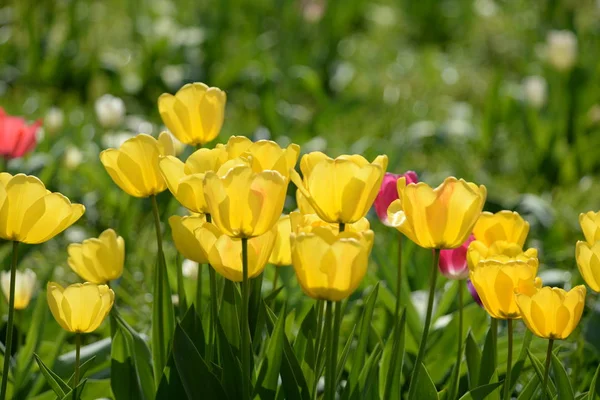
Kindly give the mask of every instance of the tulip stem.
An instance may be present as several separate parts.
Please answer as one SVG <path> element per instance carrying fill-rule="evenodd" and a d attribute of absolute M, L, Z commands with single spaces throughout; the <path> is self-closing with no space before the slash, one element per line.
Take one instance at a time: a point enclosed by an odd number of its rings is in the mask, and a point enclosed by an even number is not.
<path fill-rule="evenodd" d="M 251 339 L 249 333 L 249 323 L 248 319 L 249 303 L 249 284 L 250 284 L 248 276 L 248 238 L 241 238 L 242 250 L 242 266 L 243 278 L 241 287 L 242 295 L 242 303 L 241 322 L 240 326 L 241 332 L 242 379 L 243 393 L 243 400 L 250 400 L 251 396 L 250 366 L 250 357 Z"/>
<path fill-rule="evenodd" d="M 210 303 L 210 313 L 209 336 L 209 344 L 207 356 L 208 362 L 212 361 L 215 350 L 216 344 L 216 324 L 218 312 L 217 304 L 218 298 L 217 293 L 216 274 L 214 269 L 209 265 L 210 285 L 210 292 L 211 296 Z"/>
<path fill-rule="evenodd" d="M 328 364 L 326 369 L 325 390 L 324 400 L 335 400 L 335 388 L 337 356 L 337 338 L 339 330 L 339 324 L 340 326 L 338 315 L 341 310 L 341 306 L 339 302 L 327 301 L 326 320 L 326 329 L 330 329 L 330 333 L 327 346 L 328 354 L 327 360 Z M 336 315 L 334 318 L 333 313 L 334 305 L 336 308 Z"/>
<path fill-rule="evenodd" d="M 511 387 L 510 383 L 511 381 L 512 355 L 513 351 L 513 323 L 512 319 L 507 319 L 508 327 L 508 352 L 507 361 L 506 374 L 504 386 L 504 400 L 510 399 L 510 395 Z"/>
<path fill-rule="evenodd" d="M 548 380 L 549 376 L 549 371 L 550 363 L 552 356 L 552 351 L 554 340 L 555 339 L 549 339 L 547 350 L 547 353 L 545 363 L 544 379 L 542 387 L 542 400 L 546 399 L 547 397 Z"/>
<path fill-rule="evenodd" d="M 17 248 L 19 242 L 13 240 L 12 253 L 11 272 L 10 279 L 9 302 L 9 308 L 6 338 L 5 344 L 4 363 L 2 373 L 2 380 L 0 394 L 0 399 L 5 400 L 6 396 L 10 363 L 12 348 L 13 337 L 14 317 L 15 311 L 14 307 L 15 299 L 16 273 L 18 258 Z"/>
<path fill-rule="evenodd" d="M 397 322 L 399 320 L 400 312 L 401 297 L 402 279 L 402 243 L 403 237 L 402 233 L 399 233 L 398 242 L 398 256 L 397 275 L 397 279 L 396 296 L 397 296 L 395 308 L 395 318 Z"/>
<path fill-rule="evenodd" d="M 198 264 L 197 276 L 196 297 L 196 310 L 198 315 L 201 315 L 202 289 L 203 273 L 203 268 L 204 264 Z"/>
<path fill-rule="evenodd" d="M 451 396 L 451 398 L 458 398 L 459 383 L 460 377 L 460 371 L 462 356 L 463 325 L 463 289 L 462 280 L 458 280 L 458 313 L 459 311 L 458 320 L 458 347 L 456 364 L 455 371 L 455 376 L 453 382 L 454 386 L 451 393 L 455 396 Z"/>
<path fill-rule="evenodd" d="M 272 286 L 272 293 L 276 291 L 279 277 L 279 267 L 276 266 L 275 269 L 273 281 Z"/>
<path fill-rule="evenodd" d="M 492 317 L 491 320 L 491 324 L 490 328 L 491 332 L 492 347 L 493 351 L 493 364 L 494 370 L 497 366 L 497 358 L 498 360 L 497 351 L 497 339 L 498 325 L 498 321 L 497 319 Z"/>
<path fill-rule="evenodd" d="M 75 369 L 73 385 L 73 389 L 74 389 L 78 386 L 80 377 L 80 359 L 81 337 L 81 333 L 77 332 L 76 334 L 75 332 L 75 346 L 76 354 L 75 365 Z"/>
<path fill-rule="evenodd" d="M 440 249 L 434 249 L 431 272 L 430 273 L 430 282 L 428 303 L 425 321 L 420 344 L 419 349 L 411 377 L 409 388 L 409 394 L 408 398 L 411 400 L 416 398 L 417 385 L 421 364 L 424 359 L 428 335 L 431 322 L 437 277 L 438 266 L 440 255 Z"/>
<path fill-rule="evenodd" d="M 324 304 L 323 300 L 316 300 L 317 318 L 317 324 L 315 336 L 315 344 L 316 354 L 314 368 L 315 375 L 313 384 L 313 394 L 312 398 L 316 400 L 317 398 L 317 388 L 320 377 L 320 368 L 321 362 L 323 355 L 323 343 L 327 340 L 322 337 L 328 332 L 325 328 L 323 324 L 324 312 L 323 314 Z"/>
<path fill-rule="evenodd" d="M 178 298 L 179 318 L 183 319 L 186 309 L 187 304 L 186 304 L 184 284 L 182 267 L 181 256 L 179 252 L 177 252 L 176 260 L 177 276 L 177 286 Z"/>

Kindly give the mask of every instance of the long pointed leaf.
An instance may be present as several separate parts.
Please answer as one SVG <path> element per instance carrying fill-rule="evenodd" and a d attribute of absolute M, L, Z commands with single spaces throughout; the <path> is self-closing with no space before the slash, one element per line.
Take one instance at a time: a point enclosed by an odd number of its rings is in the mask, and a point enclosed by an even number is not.
<path fill-rule="evenodd" d="M 561 362 L 556 355 L 552 352 L 552 365 L 554 373 L 558 395 L 558 400 L 574 400 L 574 395 L 572 386 L 565 369 Z"/>
<path fill-rule="evenodd" d="M 47 383 L 58 397 L 60 398 L 64 397 L 65 394 L 71 390 L 69 386 L 56 374 L 44 364 L 37 354 L 34 354 L 35 361 L 36 361 L 39 367 L 41 372 L 45 378 Z"/>

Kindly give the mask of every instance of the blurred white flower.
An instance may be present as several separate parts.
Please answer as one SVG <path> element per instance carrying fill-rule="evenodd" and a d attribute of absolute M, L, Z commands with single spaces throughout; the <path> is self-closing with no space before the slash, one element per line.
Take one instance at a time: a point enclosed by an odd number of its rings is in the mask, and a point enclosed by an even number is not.
<path fill-rule="evenodd" d="M 51 107 L 47 112 L 44 118 L 44 125 L 46 129 L 50 134 L 55 133 L 60 130 L 63 126 L 64 122 L 64 117 L 65 119 L 64 113 L 61 109 L 56 107 Z"/>
<path fill-rule="evenodd" d="M 125 131 L 121 131 L 113 134 L 104 134 L 101 140 L 104 149 L 111 148 L 117 148 L 121 146 L 125 141 L 135 136 L 133 133 Z"/>
<path fill-rule="evenodd" d="M 181 84 L 184 78 L 185 73 L 183 65 L 166 65 L 161 71 L 161 78 L 166 85 L 171 89 L 177 89 Z"/>
<path fill-rule="evenodd" d="M 534 75 L 525 78 L 522 83 L 523 89 L 524 99 L 526 103 L 537 109 L 539 109 L 545 105 L 547 100 L 547 83 L 545 79 L 541 76 Z"/>
<path fill-rule="evenodd" d="M 197 279 L 198 273 L 198 263 L 188 259 L 185 259 L 182 264 L 182 273 L 184 277 L 192 279 Z"/>
<path fill-rule="evenodd" d="M 96 100 L 95 105 L 95 110 L 99 123 L 105 128 L 112 128 L 117 127 L 122 124 L 125 114 L 125 105 L 122 99 L 109 94 L 105 94 Z"/>
<path fill-rule="evenodd" d="M 36 280 L 36 274 L 31 269 L 27 269 L 23 271 L 16 270 L 15 281 L 15 300 L 14 305 L 17 310 L 25 309 L 29 303 L 35 288 Z M 0 285 L 7 300 L 10 299 L 10 271 L 2 271 L 0 274 Z"/>
<path fill-rule="evenodd" d="M 81 150 L 74 146 L 70 145 L 65 149 L 64 158 L 64 163 L 65 167 L 71 170 L 75 169 L 80 165 L 83 159 L 83 154 Z"/>
<path fill-rule="evenodd" d="M 568 71 L 575 65 L 578 51 L 578 41 L 576 36 L 573 32 L 566 30 L 554 30 L 547 33 L 546 46 L 546 53 L 547 61 L 555 68 L 560 71 Z"/>
<path fill-rule="evenodd" d="M 175 306 L 179 305 L 179 298 L 178 294 L 172 294 L 171 298 L 172 302 L 173 305 Z"/>

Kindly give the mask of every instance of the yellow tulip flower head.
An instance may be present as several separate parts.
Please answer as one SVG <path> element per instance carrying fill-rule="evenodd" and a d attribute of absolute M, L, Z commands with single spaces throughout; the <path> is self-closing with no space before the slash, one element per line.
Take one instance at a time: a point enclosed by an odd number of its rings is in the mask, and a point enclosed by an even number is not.
<path fill-rule="evenodd" d="M 339 224 L 326 222 L 319 218 L 319 216 L 315 214 L 305 214 L 295 211 L 290 214 L 291 230 L 295 233 L 305 232 L 306 233 L 311 232 L 314 227 L 326 227 L 336 233 L 339 233 Z M 347 224 L 345 227 L 345 231 L 356 232 L 362 232 L 370 229 L 370 222 L 365 218 L 361 218 L 361 219 L 351 224 Z"/>
<path fill-rule="evenodd" d="M 82 204 L 73 204 L 62 194 L 49 192 L 37 177 L 20 174 L 13 176 L 3 171 L 0 175 L 0 239 L 15 241 L 31 244 L 38 244 L 49 240 L 63 231 L 77 221 L 84 214 L 85 208 Z"/>
<path fill-rule="evenodd" d="M 590 288 L 596 292 L 600 292 L 600 241 L 597 241 L 593 244 L 589 244 L 588 242 L 578 241 L 576 245 L 576 259 L 579 271 Z"/>
<path fill-rule="evenodd" d="M 215 87 L 209 87 L 203 83 L 193 83 L 184 85 L 175 95 L 164 93 L 158 99 L 159 112 L 164 123 L 177 139 L 186 144 L 195 145 L 208 143 L 217 137 L 223 125 L 226 96 L 225 92 Z"/>
<path fill-rule="evenodd" d="M 300 190 L 296 190 L 296 198 L 297 206 L 301 213 L 304 214 L 316 214 L 316 212 L 308 200 L 304 196 Z"/>
<path fill-rule="evenodd" d="M 388 164 L 388 159 L 386 155 L 380 155 L 371 164 L 361 155 L 344 155 L 334 159 L 320 152 L 313 152 L 303 156 L 300 165 L 303 175 L 302 179 L 294 169 L 290 171 L 291 179 L 322 220 L 332 223 L 354 223 L 366 215 L 373 203 L 377 195 Z"/>
<path fill-rule="evenodd" d="M 208 256 L 208 260 L 215 271 L 229 280 L 235 282 L 240 282 L 243 280 L 242 259 L 242 246 L 241 239 L 237 238 L 233 238 L 224 233 L 212 223 L 204 223 L 201 227 L 195 230 L 195 234 L 199 245 L 204 249 Z M 248 274 L 249 278 L 253 278 L 259 275 L 264 269 L 275 244 L 276 228 L 274 227 L 264 234 L 248 239 Z"/>
<path fill-rule="evenodd" d="M 106 285 L 99 285 L 87 282 L 82 284 L 74 284 L 64 288 L 58 284 L 50 281 L 47 286 L 47 298 L 50 309 L 56 321 L 60 324 L 62 328 L 70 332 L 79 333 L 87 333 L 92 332 L 98 328 L 110 311 L 114 302 L 114 292 Z"/>
<path fill-rule="evenodd" d="M 590 212 L 580 214 L 579 218 L 579 222 L 587 242 L 591 245 L 600 240 L 600 212 L 588 211 Z"/>
<path fill-rule="evenodd" d="M 478 263 L 482 260 L 495 259 L 516 259 L 524 261 L 530 258 L 538 258 L 538 251 L 534 248 L 530 248 L 524 251 L 522 249 L 518 244 L 505 241 L 497 241 L 492 243 L 489 247 L 479 240 L 471 242 L 467 251 L 467 262 L 470 270 L 473 270 Z"/>
<path fill-rule="evenodd" d="M 292 233 L 292 261 L 298 281 L 305 294 L 313 298 L 332 301 L 339 301 L 348 297 L 356 290 L 366 273 L 368 265 L 368 258 L 372 248 L 374 235 L 373 231 L 353 232 L 345 231 L 341 233 L 337 233 L 328 227 L 322 227 L 316 226 L 310 232 Z"/>
<path fill-rule="evenodd" d="M 542 338 L 553 339 L 565 339 L 571 334 L 578 324 L 581 318 L 585 302 L 586 290 L 583 284 L 575 287 L 568 292 L 560 288 L 552 287 L 544 287 L 530 294 L 522 293 L 516 295 L 516 301 L 521 315 L 528 329 L 536 335 Z"/>
<path fill-rule="evenodd" d="M 451 177 L 446 178 L 442 184 L 434 189 L 422 182 L 406 184 L 406 178 L 400 177 L 397 182 L 399 198 L 391 203 L 388 209 L 388 222 L 415 243 L 424 248 L 451 249 L 459 247 L 466 241 L 479 217 L 485 201 L 487 193 L 485 186 L 481 186 Z"/>
<path fill-rule="evenodd" d="M 493 317 L 499 319 L 519 319 L 521 316 L 515 300 L 515 293 L 533 294 L 541 285 L 541 279 L 536 277 L 538 266 L 538 261 L 535 257 L 525 261 L 506 258 L 502 260 L 482 260 L 470 273 L 470 278 L 487 312 Z"/>
<path fill-rule="evenodd" d="M 290 215 L 282 215 L 276 225 L 276 236 L 274 246 L 269 259 L 269 263 L 279 266 L 288 266 L 292 264 L 291 259 L 291 246 L 290 242 L 291 228 Z"/>
<path fill-rule="evenodd" d="M 25 309 L 30 302 L 36 283 L 36 275 L 31 269 L 26 269 L 24 272 L 16 270 L 15 281 L 15 295 L 14 308 L 18 310 Z M 8 302 L 10 299 L 10 271 L 2 271 L 0 274 L 0 284 L 3 292 Z"/>
<path fill-rule="evenodd" d="M 112 280 L 118 279 L 122 275 L 125 256 L 125 245 L 124 240 L 120 235 L 119 237 L 113 229 L 107 229 L 97 238 L 86 239 L 81 244 L 77 243 L 70 244 L 67 249 L 68 255 L 68 263 L 72 270 L 84 280 L 98 284 L 106 283 Z"/>
<path fill-rule="evenodd" d="M 169 219 L 169 223 L 171 228 L 173 240 L 176 248 L 185 258 L 196 262 L 200 264 L 208 263 L 208 256 L 205 249 L 200 244 L 199 240 L 195 234 L 195 231 L 207 222 L 205 216 L 203 215 L 187 216 L 183 217 L 179 216 L 171 216 Z"/>
<path fill-rule="evenodd" d="M 260 172 L 266 170 L 275 170 L 287 177 L 289 176 L 289 171 L 294 168 L 300 153 L 300 147 L 293 143 L 283 150 L 275 141 L 265 140 L 261 140 L 254 142 L 243 136 L 232 136 L 228 141 L 226 147 L 230 159 L 242 157 L 248 157 L 251 161 L 251 166 L 255 172 Z"/>
<path fill-rule="evenodd" d="M 216 173 L 211 171 L 207 172 L 204 179 L 204 194 L 209 213 L 211 214 L 213 223 L 226 234 L 232 237 L 248 238 L 262 235 L 271 229 L 277 222 L 283 210 L 288 183 L 288 179 L 277 171 L 271 170 L 256 172 L 249 166 L 240 165 L 227 169 L 226 163 Z"/>
<path fill-rule="evenodd" d="M 171 137 L 168 133 L 164 132 L 159 135 L 158 141 L 148 134 L 140 134 L 127 140 L 117 149 L 108 149 L 100 152 L 100 159 L 106 170 L 114 182 L 124 191 L 132 196 L 142 198 L 160 193 L 166 189 L 167 185 L 159 169 L 159 159 L 164 156 L 175 155 L 175 151 Z"/>
<path fill-rule="evenodd" d="M 517 244 L 521 247 L 523 246 L 529 231 L 530 225 L 516 212 L 503 210 L 494 214 L 489 212 L 483 212 L 479 218 L 473 229 L 473 233 L 477 241 L 481 241 L 488 247 L 497 241 L 504 241 Z"/>

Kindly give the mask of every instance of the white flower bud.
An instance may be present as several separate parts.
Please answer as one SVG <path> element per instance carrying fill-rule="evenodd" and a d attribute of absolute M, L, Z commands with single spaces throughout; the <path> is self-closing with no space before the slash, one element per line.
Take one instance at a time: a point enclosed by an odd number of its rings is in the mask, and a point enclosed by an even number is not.
<path fill-rule="evenodd" d="M 122 124 L 125 114 L 125 105 L 122 99 L 109 94 L 105 94 L 96 100 L 95 105 L 95 110 L 99 123 L 105 128 L 115 128 Z"/>
<path fill-rule="evenodd" d="M 80 149 L 74 146 L 69 146 L 65 149 L 64 158 L 64 164 L 68 169 L 72 170 L 78 167 L 81 163 L 83 159 L 83 154 Z"/>
<path fill-rule="evenodd" d="M 44 124 L 47 131 L 52 134 L 57 132 L 63 127 L 64 121 L 64 113 L 61 109 L 56 107 L 53 107 L 48 110 L 44 119 Z"/>
<path fill-rule="evenodd" d="M 575 65 L 578 51 L 578 43 L 576 35 L 572 32 L 567 30 L 555 30 L 549 32 L 547 36 L 546 53 L 547 61 L 555 68 L 560 71 L 568 71 Z"/>
<path fill-rule="evenodd" d="M 36 275 L 31 269 L 27 269 L 23 271 L 16 270 L 15 283 L 15 298 L 14 307 L 18 310 L 25 309 L 28 305 L 31 299 L 36 283 Z M 7 300 L 10 300 L 10 271 L 2 271 L 0 274 L 0 285 Z"/>
<path fill-rule="evenodd" d="M 545 79 L 541 76 L 534 75 L 525 78 L 522 83 L 525 102 L 535 108 L 539 109 L 545 105 L 547 100 L 547 83 Z"/>

